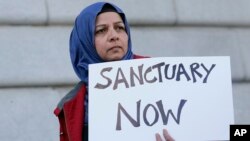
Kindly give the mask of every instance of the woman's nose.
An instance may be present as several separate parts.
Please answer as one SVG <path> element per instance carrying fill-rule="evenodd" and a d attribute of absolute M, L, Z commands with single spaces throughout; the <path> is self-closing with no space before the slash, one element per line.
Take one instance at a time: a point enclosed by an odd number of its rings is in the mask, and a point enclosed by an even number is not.
<path fill-rule="evenodd" d="M 108 36 L 109 40 L 110 41 L 115 41 L 119 39 L 118 33 L 117 33 L 115 29 L 111 29 L 109 32 L 109 38 Z"/>

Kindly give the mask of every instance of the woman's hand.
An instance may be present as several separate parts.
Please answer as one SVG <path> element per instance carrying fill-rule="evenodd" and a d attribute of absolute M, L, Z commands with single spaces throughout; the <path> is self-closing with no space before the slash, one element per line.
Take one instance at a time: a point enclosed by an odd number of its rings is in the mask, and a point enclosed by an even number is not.
<path fill-rule="evenodd" d="M 156 136 L 156 141 L 174 141 L 174 140 L 170 135 L 166 129 L 163 129 L 163 134 L 164 140 L 162 139 L 159 133 L 156 133 L 155 138 Z"/>

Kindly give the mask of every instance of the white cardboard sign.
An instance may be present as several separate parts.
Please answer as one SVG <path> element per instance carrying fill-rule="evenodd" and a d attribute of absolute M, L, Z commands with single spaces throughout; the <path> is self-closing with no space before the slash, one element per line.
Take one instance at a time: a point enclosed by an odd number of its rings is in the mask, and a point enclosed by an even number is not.
<path fill-rule="evenodd" d="M 89 141 L 132 141 L 136 140 L 145 141 L 155 141 L 155 133 L 162 133 L 162 129 L 166 128 L 175 140 L 180 141 L 223 140 L 229 140 L 229 125 L 234 123 L 234 113 L 233 108 L 230 57 L 166 57 L 139 59 L 95 64 L 89 66 Z"/>

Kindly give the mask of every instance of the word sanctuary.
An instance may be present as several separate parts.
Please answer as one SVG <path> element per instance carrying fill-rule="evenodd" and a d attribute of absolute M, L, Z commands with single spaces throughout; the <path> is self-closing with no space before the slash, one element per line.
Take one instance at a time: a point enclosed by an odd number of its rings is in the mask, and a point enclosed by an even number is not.
<path fill-rule="evenodd" d="M 112 87 L 113 91 L 117 89 L 119 85 L 125 85 L 126 88 L 133 87 L 135 87 L 136 84 L 143 85 L 146 83 L 161 83 L 165 80 L 164 79 L 168 80 L 183 81 L 190 81 L 194 83 L 196 83 L 198 79 L 201 79 L 202 83 L 207 83 L 208 78 L 214 68 L 215 68 L 216 64 L 206 65 L 202 63 L 193 63 L 187 66 L 185 66 L 181 63 L 177 64 L 166 64 L 165 62 L 161 62 L 148 67 L 144 68 L 144 64 L 137 66 L 130 67 L 129 74 L 125 74 L 123 68 L 119 67 L 116 70 L 112 67 L 107 67 L 103 68 L 100 72 L 101 78 L 105 79 L 106 83 L 96 83 L 95 88 L 98 89 L 105 89 L 109 87 Z M 114 78 L 110 77 L 109 73 L 114 73 L 116 74 Z"/>

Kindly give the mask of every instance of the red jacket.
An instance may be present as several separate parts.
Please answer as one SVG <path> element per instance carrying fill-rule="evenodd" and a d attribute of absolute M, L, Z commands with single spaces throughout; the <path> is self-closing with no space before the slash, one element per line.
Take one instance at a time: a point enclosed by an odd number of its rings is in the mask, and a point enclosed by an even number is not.
<path fill-rule="evenodd" d="M 59 103 L 55 110 L 54 109 L 54 114 L 58 117 L 60 126 L 60 141 L 82 141 L 84 135 L 82 135 L 84 120 L 84 100 L 86 92 L 86 87 L 84 83 L 83 82 L 79 82 Z M 146 57 L 135 55 L 134 54 L 134 59 L 137 59 L 144 58 Z"/>

